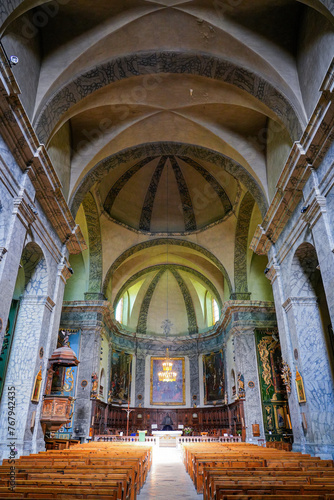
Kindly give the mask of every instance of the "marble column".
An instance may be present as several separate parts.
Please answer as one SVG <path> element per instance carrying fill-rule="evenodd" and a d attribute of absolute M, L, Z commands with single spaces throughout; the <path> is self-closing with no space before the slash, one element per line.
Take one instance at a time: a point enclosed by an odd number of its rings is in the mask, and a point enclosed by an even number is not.
<path fill-rule="evenodd" d="M 88 436 L 91 424 L 92 400 L 91 396 L 92 382 L 92 374 L 95 373 L 99 376 L 99 356 L 101 345 L 101 327 L 92 326 L 88 327 L 82 326 L 80 353 L 80 362 L 78 366 L 78 380 L 76 396 L 76 404 L 74 417 L 73 428 L 80 428 L 81 430 L 79 434 L 82 436 Z M 82 380 L 87 380 L 88 384 L 84 389 L 81 385 Z"/>
<path fill-rule="evenodd" d="M 136 356 L 136 367 L 135 390 L 135 406 L 137 407 L 144 404 L 145 396 L 145 355 L 141 354 L 138 352 Z M 137 398 L 141 395 L 141 399 Z"/>
<path fill-rule="evenodd" d="M 22 298 L 16 326 L 6 377 L 6 381 L 0 408 L 0 421 L 8 423 L 8 387 L 14 387 L 15 397 L 15 445 L 19 455 L 24 455 L 32 452 L 32 433 L 28 431 L 30 427 L 30 420 L 32 413 L 41 405 L 42 397 L 37 404 L 31 402 L 34 381 L 39 369 L 45 369 L 45 360 L 38 360 L 38 354 L 43 331 L 50 324 L 52 311 L 54 304 L 50 297 L 46 296 L 27 295 Z M 10 439 L 7 430 L 7 425 L 3 425 L 0 431 L 0 451 L 3 457 L 7 457 L 9 449 L 6 445 Z"/>
<path fill-rule="evenodd" d="M 273 244 L 269 254 L 271 258 L 269 270 L 266 277 L 270 279 L 273 291 L 279 335 L 281 348 L 282 358 L 289 366 L 292 373 L 292 377 L 291 382 L 292 390 L 288 397 L 288 402 L 294 442 L 293 449 L 297 449 L 304 452 L 306 440 L 303 430 L 297 395 L 293 382 L 295 373 L 294 370 L 294 362 L 293 349 L 289 324 L 285 311 L 282 305 L 285 301 L 285 297 L 283 283 L 280 266 L 276 263 L 275 248 Z"/>
<path fill-rule="evenodd" d="M 9 201 L 12 206 L 12 212 L 6 226 L 1 250 L 0 263 L 0 287 L 1 291 L 0 312 L 0 317 L 3 322 L 3 327 L 0 333 L 0 345 L 2 345 L 3 338 L 6 328 L 7 320 L 14 291 L 22 253 L 24 246 L 28 229 L 31 225 L 35 221 L 36 217 L 32 209 L 31 197 L 35 193 L 31 193 L 32 187 L 27 173 L 23 176 L 22 185 L 18 196 Z"/>
<path fill-rule="evenodd" d="M 301 413 L 305 413 L 307 424 L 305 442 L 299 442 L 298 437 L 295 436 L 294 448 L 326 458 L 333 458 L 334 454 L 334 400 L 334 387 L 332 375 L 327 353 L 327 347 L 316 297 L 290 297 L 283 305 L 287 314 L 293 346 L 298 351 L 298 357 L 295 363 L 296 367 L 292 371 L 292 378 L 295 379 L 295 369 L 297 369 L 303 378 L 306 397 L 306 402 L 299 405 L 299 417 L 301 420 Z M 292 383 L 292 394 L 297 398 L 295 383 Z"/>
<path fill-rule="evenodd" d="M 199 379 L 199 373 L 198 354 L 196 353 L 194 354 L 189 356 L 189 360 L 190 380 L 190 398 L 191 404 L 196 403 L 197 406 L 200 400 Z M 193 396 L 197 396 L 195 400 L 194 401 Z"/>
<path fill-rule="evenodd" d="M 334 250 L 333 229 L 330 223 L 327 211 L 327 202 L 325 196 L 322 196 L 319 189 L 317 173 L 312 168 L 312 172 L 310 181 L 311 189 L 308 195 L 306 193 L 306 199 L 305 204 L 308 207 L 302 218 L 308 223 L 313 235 L 314 244 L 316 251 L 328 307 L 332 325 L 334 326 Z"/>
<path fill-rule="evenodd" d="M 250 442 L 265 438 L 264 431 L 262 409 L 262 405 L 260 393 L 259 378 L 257 364 L 256 347 L 254 333 L 253 329 L 238 330 L 234 335 L 234 342 L 236 363 L 237 371 L 241 373 L 244 377 L 245 398 L 244 403 L 244 410 L 246 430 L 246 441 Z M 252 432 L 252 424 L 260 424 L 260 436 L 254 439 Z M 254 382 L 253 388 L 248 387 L 249 380 Z"/>

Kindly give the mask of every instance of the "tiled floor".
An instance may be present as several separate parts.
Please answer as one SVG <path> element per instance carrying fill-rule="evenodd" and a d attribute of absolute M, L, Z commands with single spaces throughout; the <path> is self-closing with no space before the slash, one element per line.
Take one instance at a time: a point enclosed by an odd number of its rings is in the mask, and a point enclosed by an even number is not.
<path fill-rule="evenodd" d="M 151 470 L 143 487 L 138 497 L 138 500 L 201 500 L 203 497 L 202 493 L 198 495 L 192 482 L 184 467 L 180 453 L 176 448 L 165 448 L 156 448 L 153 453 L 153 461 Z"/>

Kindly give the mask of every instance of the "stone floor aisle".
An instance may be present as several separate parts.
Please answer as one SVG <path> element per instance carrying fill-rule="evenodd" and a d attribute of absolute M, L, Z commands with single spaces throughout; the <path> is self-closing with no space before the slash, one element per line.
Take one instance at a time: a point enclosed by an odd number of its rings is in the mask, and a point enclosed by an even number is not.
<path fill-rule="evenodd" d="M 169 448 L 158 448 L 153 451 L 153 461 L 151 470 L 143 487 L 138 497 L 138 500 L 201 500 L 203 497 L 202 493 L 198 495 L 192 482 L 186 471 L 181 458 L 180 451 L 175 448 Z"/>

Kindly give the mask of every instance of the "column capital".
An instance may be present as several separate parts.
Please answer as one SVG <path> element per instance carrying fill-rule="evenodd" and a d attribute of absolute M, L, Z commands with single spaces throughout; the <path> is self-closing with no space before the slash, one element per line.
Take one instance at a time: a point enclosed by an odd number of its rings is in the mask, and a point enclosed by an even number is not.
<path fill-rule="evenodd" d="M 267 279 L 269 279 L 272 285 L 280 275 L 280 266 L 277 264 L 272 264 L 271 266 L 265 274 Z"/>
<path fill-rule="evenodd" d="M 33 224 L 37 217 L 37 210 L 33 203 L 30 201 L 29 196 L 25 189 L 22 189 L 19 195 L 15 198 L 13 203 L 14 207 L 13 210 L 13 214 L 18 216 L 23 224 L 27 229 Z"/>
<path fill-rule="evenodd" d="M 23 296 L 21 302 L 25 304 L 30 304 L 35 306 L 37 305 L 41 305 L 45 306 L 51 313 L 55 305 L 55 303 L 49 296 L 29 295 L 25 295 L 27 296 Z"/>
<path fill-rule="evenodd" d="M 294 305 L 299 306 L 314 306 L 318 302 L 316 297 L 289 297 L 282 305 L 282 306 L 287 313 Z"/>
<path fill-rule="evenodd" d="M 310 228 L 312 229 L 322 214 L 327 212 L 326 205 L 326 198 L 323 196 L 313 191 L 314 195 L 313 199 L 309 203 L 308 208 L 302 216 L 302 218 L 305 222 L 309 224 Z"/>

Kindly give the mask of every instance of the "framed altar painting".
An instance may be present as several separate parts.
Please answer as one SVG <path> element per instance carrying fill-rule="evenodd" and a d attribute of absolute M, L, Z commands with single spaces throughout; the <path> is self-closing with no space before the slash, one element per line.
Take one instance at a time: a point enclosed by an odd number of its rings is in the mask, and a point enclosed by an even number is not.
<path fill-rule="evenodd" d="M 212 404 L 215 402 L 223 402 L 224 398 L 225 390 L 224 363 L 223 351 L 218 351 L 203 355 L 203 369 L 204 391 L 204 404 Z"/>
<path fill-rule="evenodd" d="M 173 371 L 177 373 L 175 382 L 160 382 L 159 380 L 158 373 L 163 371 L 162 363 L 165 361 L 165 357 L 151 357 L 150 378 L 150 405 L 168 405 L 173 406 L 186 404 L 185 397 L 185 358 L 181 357 L 174 358 L 170 358 L 170 360 L 173 364 Z"/>
<path fill-rule="evenodd" d="M 297 369 L 296 374 L 296 380 L 295 378 L 297 392 L 298 398 L 299 403 L 305 403 L 306 401 L 306 396 L 304 388 L 303 380 L 300 374 Z"/>
<path fill-rule="evenodd" d="M 40 369 L 37 375 L 36 374 L 33 390 L 31 400 L 33 402 L 38 402 L 40 394 L 42 382 L 42 374 Z"/>

